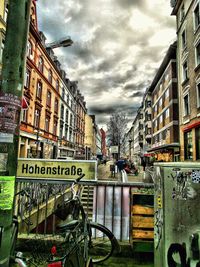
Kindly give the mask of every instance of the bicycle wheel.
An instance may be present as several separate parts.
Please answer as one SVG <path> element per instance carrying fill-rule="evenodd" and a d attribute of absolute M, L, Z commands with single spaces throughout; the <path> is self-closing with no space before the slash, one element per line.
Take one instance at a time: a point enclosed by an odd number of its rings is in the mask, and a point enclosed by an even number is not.
<path fill-rule="evenodd" d="M 91 230 L 91 240 L 89 241 L 88 248 L 88 253 L 91 258 L 93 263 L 98 263 L 102 262 L 106 260 L 112 255 L 114 250 L 119 248 L 118 242 L 117 241 L 113 233 L 108 229 L 104 226 L 100 224 L 94 222 L 90 222 L 88 225 Z"/>

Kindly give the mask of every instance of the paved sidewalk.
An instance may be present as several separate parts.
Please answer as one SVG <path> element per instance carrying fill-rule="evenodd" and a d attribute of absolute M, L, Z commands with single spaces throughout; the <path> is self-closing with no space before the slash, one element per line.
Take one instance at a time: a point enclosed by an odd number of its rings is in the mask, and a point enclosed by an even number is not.
<path fill-rule="evenodd" d="M 145 262 L 141 260 L 141 262 L 132 258 L 115 257 L 111 257 L 111 258 L 104 262 L 105 263 L 98 264 L 98 266 L 121 267 L 153 267 L 154 265 L 152 261 Z"/>

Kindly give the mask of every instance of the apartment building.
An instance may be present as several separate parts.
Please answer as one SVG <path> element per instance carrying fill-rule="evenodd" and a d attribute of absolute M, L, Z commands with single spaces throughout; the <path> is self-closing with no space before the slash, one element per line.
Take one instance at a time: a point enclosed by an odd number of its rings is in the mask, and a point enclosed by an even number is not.
<path fill-rule="evenodd" d="M 31 11 L 30 28 L 27 47 L 27 52 L 26 71 L 24 87 L 24 100 L 27 104 L 28 108 L 23 110 L 21 116 L 19 155 L 20 157 L 47 158 L 67 158 L 72 159 L 76 153 L 84 153 L 84 118 L 86 110 L 84 99 L 77 87 L 77 82 L 72 82 L 66 78 L 66 73 L 61 69 L 61 65 L 54 53 L 52 48 L 45 43 L 46 39 L 43 33 L 38 31 L 36 7 L 36 2 L 32 1 Z M 78 141 L 77 145 L 74 144 Z"/>
<path fill-rule="evenodd" d="M 69 159 L 73 159 L 75 154 L 75 137 L 76 127 L 75 123 L 76 115 L 75 116 L 76 108 L 75 96 L 77 89 L 77 85 L 75 82 L 71 82 L 70 80 L 66 78 L 66 74 L 65 71 L 61 70 L 62 79 L 61 82 L 61 88 L 60 109 L 60 119 L 59 128 L 58 149 L 58 157 L 61 158 Z"/>
<path fill-rule="evenodd" d="M 60 87 L 61 79 L 59 71 L 52 59 L 52 54 L 45 49 L 45 37 L 42 33 L 38 31 L 37 22 L 36 5 L 34 0 L 32 3 L 31 9 L 30 30 L 28 39 L 26 69 L 24 87 L 24 98 L 28 105 L 28 109 L 23 110 L 21 119 L 19 149 L 19 157 L 56 158 L 57 154 L 58 128 L 58 122 L 60 110 L 59 111 L 60 103 Z"/>
<path fill-rule="evenodd" d="M 146 151 L 151 148 L 152 134 L 152 97 L 151 93 L 147 88 L 144 94 L 142 102 L 143 109 L 143 121 L 141 118 L 140 122 L 139 127 L 142 135 L 142 129 L 143 131 L 143 142 L 142 153 L 142 157 L 146 158 L 150 157 L 149 156 L 149 153 Z M 148 161 L 147 159 L 145 160 Z"/>
<path fill-rule="evenodd" d="M 96 130 L 94 126 L 93 118 L 90 115 L 86 114 L 85 119 L 85 147 L 87 147 L 90 152 L 90 157 L 96 157 Z"/>
<path fill-rule="evenodd" d="M 133 122 L 133 153 L 132 158 L 133 160 L 137 165 L 141 163 L 141 159 L 143 148 L 143 134 L 144 136 L 143 126 L 141 128 L 141 125 L 143 125 L 143 121 L 144 116 L 143 111 L 143 106 L 141 105 L 138 110 L 137 113 L 137 114 Z"/>
<path fill-rule="evenodd" d="M 200 67 L 200 1 L 196 0 L 177 0 L 171 1 L 172 11 L 172 15 L 176 16 L 177 34 L 177 53 L 178 75 L 179 106 L 180 138 L 180 157 L 181 161 L 193 161 L 200 160 Z"/>
<path fill-rule="evenodd" d="M 176 62 L 176 51 L 177 45 L 175 41 L 169 48 L 154 78 L 148 90 L 148 94 L 151 94 L 151 103 L 149 99 L 145 104 L 150 107 L 152 104 L 152 116 L 150 116 L 148 112 L 146 118 L 145 116 L 145 120 L 150 121 L 152 118 L 152 133 L 151 148 L 146 151 L 154 153 L 155 157 L 158 161 L 174 161 L 179 160 L 179 130 L 178 97 L 177 79 Z M 146 139 L 148 136 L 148 131 L 147 133 L 149 125 L 145 130 Z"/>
<path fill-rule="evenodd" d="M 85 117 L 87 113 L 86 103 L 84 99 L 84 98 L 80 92 L 80 90 L 76 90 L 75 97 L 76 103 L 76 107 L 75 126 L 76 130 L 75 131 L 75 147 L 76 151 L 75 153 L 75 157 L 85 157 Z"/>

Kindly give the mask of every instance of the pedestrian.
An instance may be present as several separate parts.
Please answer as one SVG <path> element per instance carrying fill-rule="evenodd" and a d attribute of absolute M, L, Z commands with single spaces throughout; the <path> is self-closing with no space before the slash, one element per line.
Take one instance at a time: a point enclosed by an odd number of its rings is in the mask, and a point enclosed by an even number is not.
<path fill-rule="evenodd" d="M 145 171 L 146 163 L 147 162 L 143 159 L 142 161 L 143 171 Z"/>

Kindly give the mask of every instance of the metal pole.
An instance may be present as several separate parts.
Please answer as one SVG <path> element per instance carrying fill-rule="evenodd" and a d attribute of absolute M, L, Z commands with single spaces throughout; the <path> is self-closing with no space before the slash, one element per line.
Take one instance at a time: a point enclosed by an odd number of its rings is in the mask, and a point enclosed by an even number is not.
<path fill-rule="evenodd" d="M 9 9 L 5 42 L 5 46 L 3 54 L 3 64 L 0 91 L 0 154 L 1 158 L 4 158 L 4 167 L 0 166 L 0 175 L 9 180 L 10 175 L 16 177 L 19 136 L 20 121 L 21 101 L 23 89 L 24 73 L 26 50 L 29 25 L 31 0 L 9 0 Z M 1 190 L 0 199 L 0 247 L 0 267 L 9 267 L 9 259 L 11 246 L 13 207 L 13 189 L 8 180 L 6 186 L 7 191 L 6 193 L 11 202 L 11 206 L 5 206 L 3 200 L 5 198 L 5 194 Z M 1 186 L 6 185 L 2 183 Z"/>

